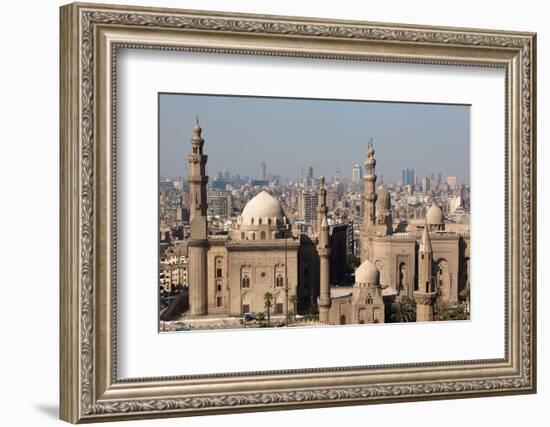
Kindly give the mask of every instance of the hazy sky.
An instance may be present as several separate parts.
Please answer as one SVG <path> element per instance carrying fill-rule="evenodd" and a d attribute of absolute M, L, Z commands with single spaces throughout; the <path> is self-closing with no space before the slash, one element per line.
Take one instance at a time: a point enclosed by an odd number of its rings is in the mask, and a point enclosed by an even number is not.
<path fill-rule="evenodd" d="M 302 166 L 313 166 L 315 178 L 323 174 L 331 179 L 338 166 L 344 178 L 351 178 L 351 169 L 355 163 L 363 166 L 368 140 L 373 137 L 377 160 L 376 171 L 386 182 L 401 180 L 401 170 L 405 167 L 413 167 L 419 176 L 440 172 L 445 176 L 457 176 L 460 182 L 469 183 L 470 165 L 470 107 L 459 105 L 419 104 L 329 100 L 171 94 L 160 94 L 160 176 L 187 176 L 187 157 L 191 148 L 190 141 L 195 116 L 199 116 L 205 142 L 204 151 L 208 156 L 207 173 L 214 178 L 217 172 L 226 169 L 235 174 L 257 178 L 261 176 L 261 162 L 266 161 L 267 173 L 295 179 L 300 176 Z"/>

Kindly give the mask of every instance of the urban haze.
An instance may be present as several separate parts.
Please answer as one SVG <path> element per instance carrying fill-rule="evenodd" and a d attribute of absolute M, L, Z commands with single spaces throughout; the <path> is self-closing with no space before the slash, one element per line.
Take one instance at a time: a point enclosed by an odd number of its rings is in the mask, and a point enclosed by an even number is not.
<path fill-rule="evenodd" d="M 185 150 L 189 143 L 189 130 L 198 115 L 204 131 L 203 137 L 208 140 L 208 155 L 207 174 L 213 178 L 218 171 L 225 170 L 243 177 L 261 179 L 261 164 L 265 161 L 267 173 L 291 180 L 301 179 L 301 167 L 312 166 L 316 176 L 332 177 L 338 168 L 343 179 L 351 179 L 353 165 L 362 163 L 368 140 L 372 137 L 376 146 L 379 168 L 384 181 L 400 181 L 403 168 L 412 167 L 419 177 L 438 171 L 450 176 L 456 176 L 459 182 L 469 184 L 470 168 L 470 107 L 465 105 L 422 104 L 277 98 L 172 94 L 159 94 L 160 120 L 160 175 L 164 177 L 186 176 L 188 172 Z"/>

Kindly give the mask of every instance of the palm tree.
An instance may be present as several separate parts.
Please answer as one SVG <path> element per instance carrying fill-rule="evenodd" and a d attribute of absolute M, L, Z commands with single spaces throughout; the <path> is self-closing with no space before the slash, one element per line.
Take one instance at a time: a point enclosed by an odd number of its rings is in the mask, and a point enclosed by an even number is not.
<path fill-rule="evenodd" d="M 294 294 L 289 297 L 289 302 L 292 304 L 293 308 L 293 319 L 295 323 L 296 321 L 296 306 L 297 298 L 295 294 Z"/>
<path fill-rule="evenodd" d="M 415 301 L 411 298 L 406 296 L 402 296 L 400 300 L 393 303 L 391 307 L 391 321 L 401 323 L 406 322 L 414 322 L 416 319 L 416 306 Z"/>
<path fill-rule="evenodd" d="M 270 310 L 272 306 L 273 296 L 274 295 L 269 292 L 266 292 L 264 295 L 264 308 L 266 309 L 267 315 L 268 325 L 270 325 Z"/>

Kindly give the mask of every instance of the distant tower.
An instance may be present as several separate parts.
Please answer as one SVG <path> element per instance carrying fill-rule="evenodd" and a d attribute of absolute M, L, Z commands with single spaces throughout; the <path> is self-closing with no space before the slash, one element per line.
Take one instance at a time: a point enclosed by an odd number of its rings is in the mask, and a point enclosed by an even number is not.
<path fill-rule="evenodd" d="M 360 183 L 362 173 L 361 166 L 358 164 L 357 164 L 353 166 L 352 171 L 352 182 L 358 187 Z"/>
<path fill-rule="evenodd" d="M 375 223 L 376 213 L 375 205 L 376 205 L 376 177 L 375 171 L 376 161 L 374 157 L 375 151 L 372 142 L 372 137 L 369 142 L 365 164 L 365 174 L 364 178 L 365 186 L 363 198 L 364 200 L 364 210 L 363 221 L 365 226 Z"/>
<path fill-rule="evenodd" d="M 197 117 L 193 130 L 192 142 L 192 153 L 188 156 L 189 168 L 189 174 L 188 178 L 189 184 L 190 202 L 190 236 L 188 241 L 189 263 L 189 302 L 191 315 L 207 315 L 207 247 L 208 243 L 207 224 L 207 192 L 206 187 L 208 180 L 205 171 L 207 156 L 203 154 L 204 139 L 200 136 L 202 131 Z"/>
<path fill-rule="evenodd" d="M 266 164 L 263 160 L 261 163 L 261 180 L 265 181 L 267 178 L 266 168 Z"/>
<path fill-rule="evenodd" d="M 328 208 L 326 202 L 327 191 L 325 188 L 325 177 L 321 175 L 320 180 L 320 184 L 319 188 L 317 192 L 317 197 L 316 220 L 316 224 L 317 232 L 319 233 L 321 229 L 321 225 L 324 217 L 325 219 L 328 212 Z"/>
<path fill-rule="evenodd" d="M 418 290 L 414 292 L 414 297 L 417 305 L 416 316 L 417 322 L 422 322 L 433 321 L 433 312 L 435 297 L 434 281 L 432 275 L 433 254 L 428 229 L 428 225 L 426 222 L 423 232 L 418 254 Z"/>
<path fill-rule="evenodd" d="M 428 177 L 424 177 L 422 180 L 422 190 L 425 195 L 429 195 L 427 194 L 430 192 L 431 186 L 431 182 L 429 178 Z"/>
<path fill-rule="evenodd" d="M 318 192 L 318 206 L 317 210 L 318 232 L 318 243 L 317 248 L 320 259 L 320 287 L 319 310 L 319 319 L 322 324 L 328 324 L 328 316 L 331 303 L 330 296 L 330 255 L 331 251 L 330 247 L 329 226 L 327 220 L 326 191 L 324 187 L 325 180 L 322 176 L 320 179 L 321 183 Z"/>
<path fill-rule="evenodd" d="M 341 174 L 339 166 L 339 164 L 337 164 L 336 170 L 333 179 L 333 183 L 335 184 L 339 184 L 341 180 Z"/>

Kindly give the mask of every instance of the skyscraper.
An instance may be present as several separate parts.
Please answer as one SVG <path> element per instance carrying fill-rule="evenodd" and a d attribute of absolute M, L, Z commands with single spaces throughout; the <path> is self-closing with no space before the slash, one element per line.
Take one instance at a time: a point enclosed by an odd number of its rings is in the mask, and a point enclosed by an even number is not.
<path fill-rule="evenodd" d="M 422 190 L 424 194 L 428 194 L 431 188 L 431 182 L 430 178 L 426 177 L 425 176 L 422 180 Z"/>
<path fill-rule="evenodd" d="M 341 179 L 341 173 L 338 165 L 337 167 L 333 178 L 333 182 L 337 184 L 340 183 Z"/>
<path fill-rule="evenodd" d="M 265 181 L 267 178 L 266 168 L 266 164 L 263 160 L 261 163 L 261 180 Z"/>
<path fill-rule="evenodd" d="M 300 193 L 299 206 L 299 214 L 302 219 L 310 225 L 316 218 L 316 211 L 318 203 L 318 196 L 317 191 L 311 190 L 304 190 Z"/>
<path fill-rule="evenodd" d="M 359 164 L 355 164 L 352 169 L 352 181 L 354 184 L 358 184 L 361 182 L 362 176 L 362 169 L 360 165 Z"/>
<path fill-rule="evenodd" d="M 313 167 L 311 166 L 304 166 L 301 171 L 302 177 L 302 182 L 305 187 L 311 187 L 313 183 Z"/>
<path fill-rule="evenodd" d="M 414 168 L 407 168 L 409 167 L 402 169 L 402 185 L 415 185 L 416 183 L 416 177 L 415 175 Z"/>

